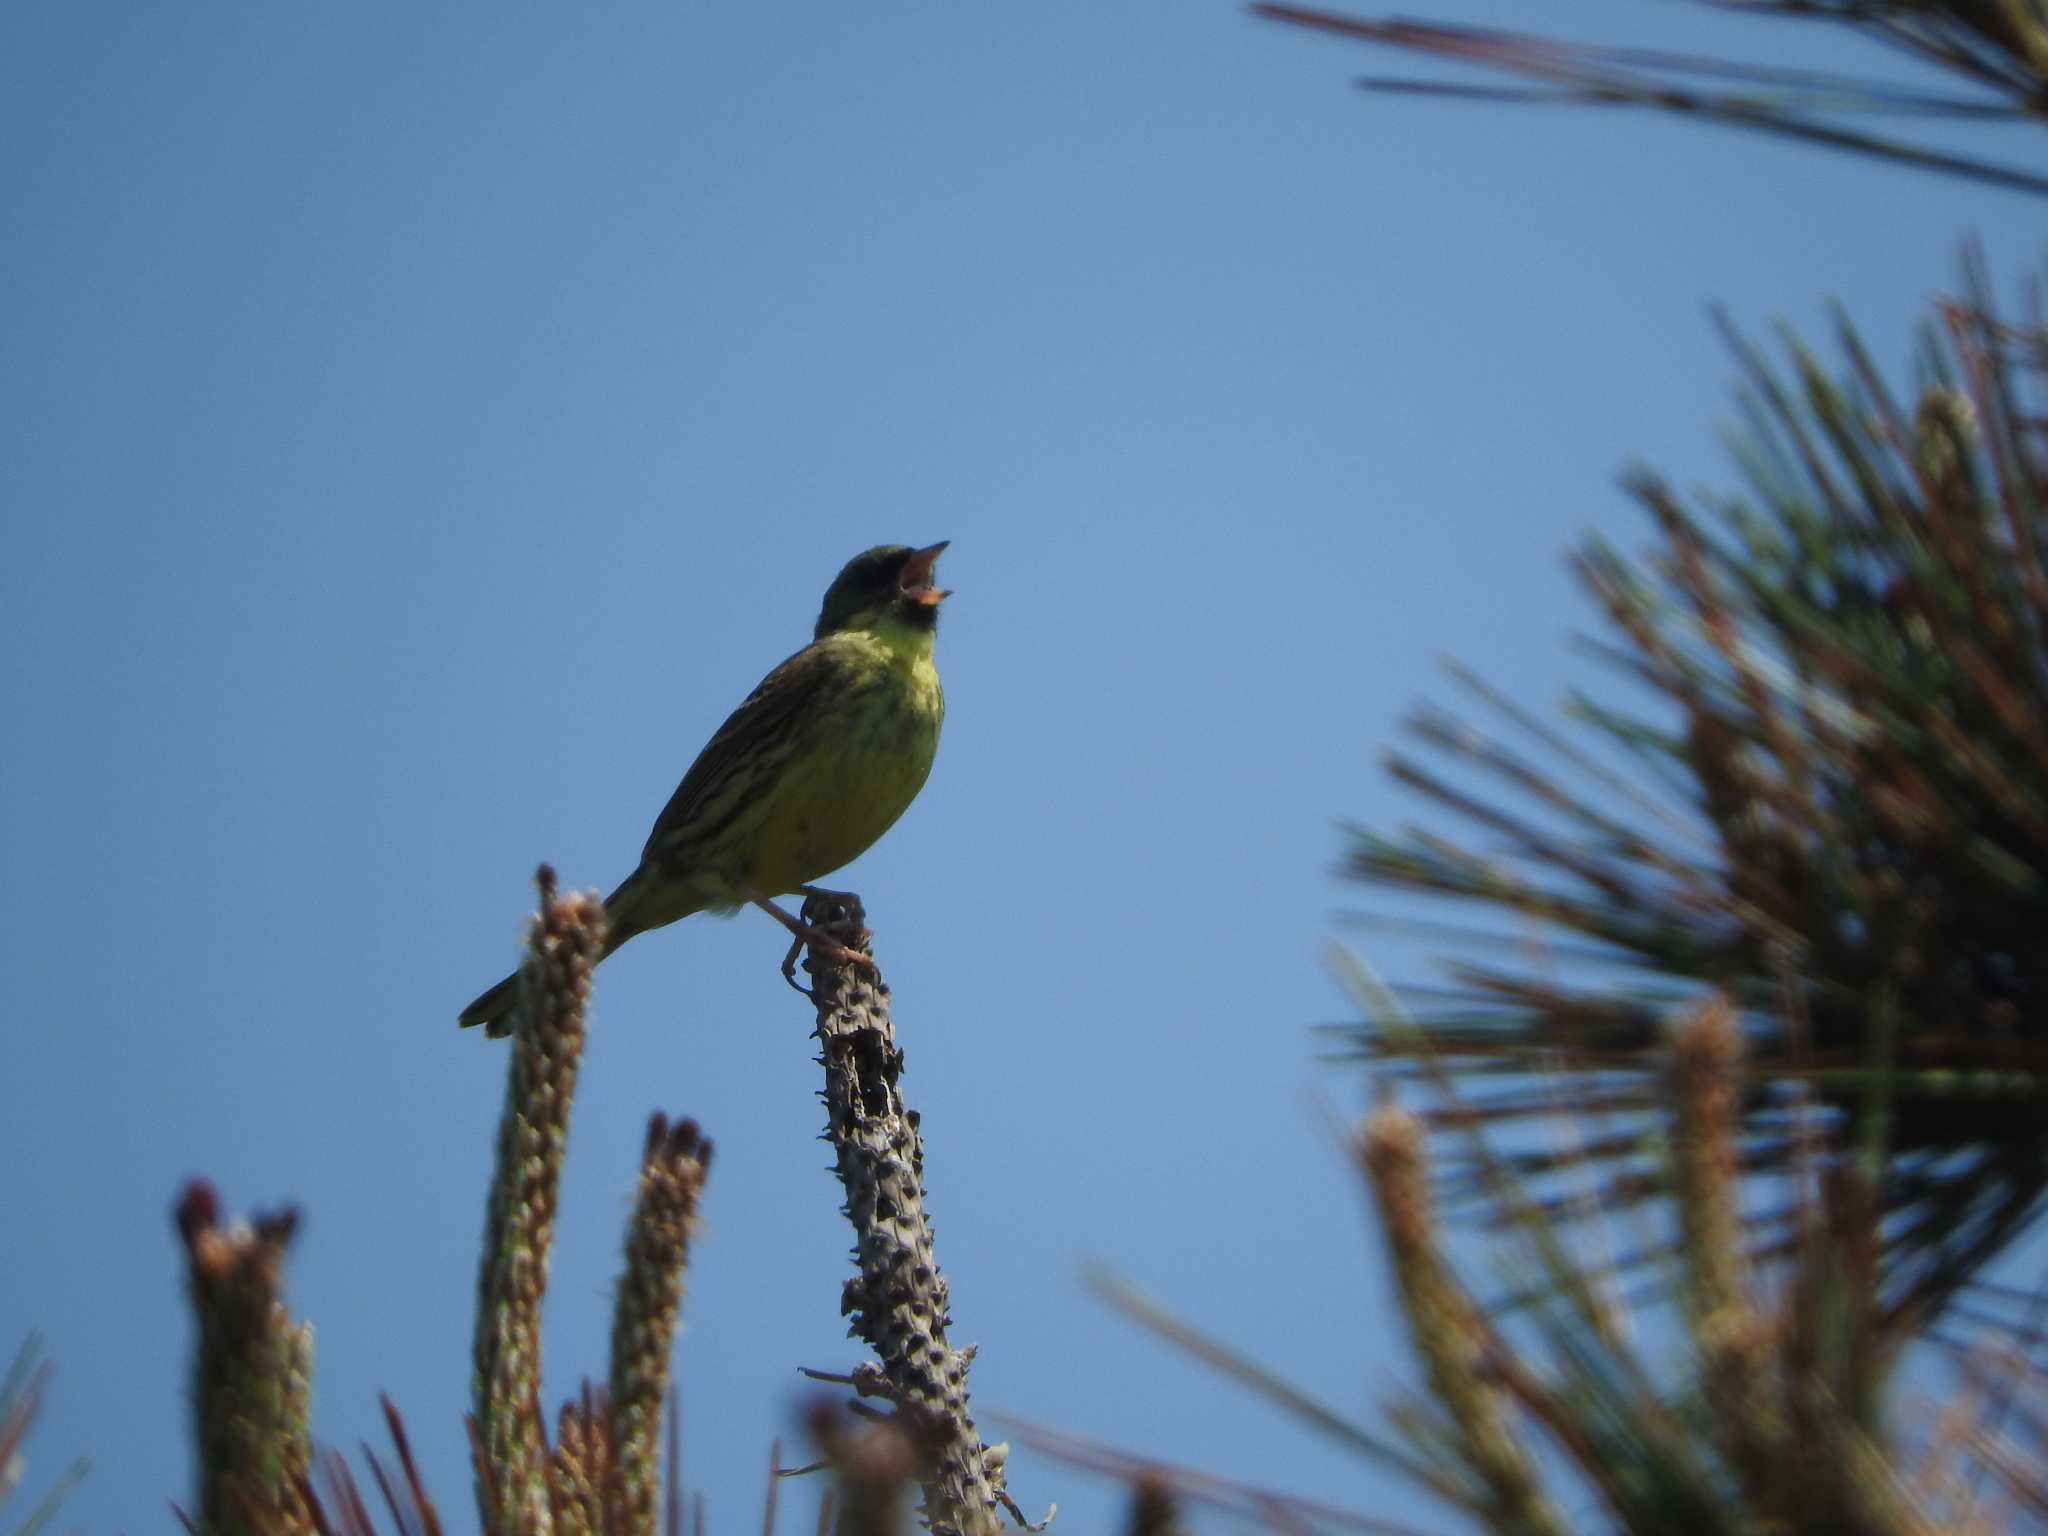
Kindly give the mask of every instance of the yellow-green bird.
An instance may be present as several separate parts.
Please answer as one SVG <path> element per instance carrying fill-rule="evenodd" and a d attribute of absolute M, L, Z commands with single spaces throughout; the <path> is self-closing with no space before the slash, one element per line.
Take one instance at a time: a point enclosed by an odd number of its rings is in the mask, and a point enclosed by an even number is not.
<path fill-rule="evenodd" d="M 763 908 L 797 936 L 843 960 L 866 961 L 774 904 L 772 897 L 811 891 L 811 883 L 857 858 L 888 830 L 920 792 L 934 760 L 945 708 L 933 654 L 939 605 L 947 595 L 932 580 L 943 542 L 918 549 L 894 544 L 872 548 L 848 561 L 825 595 L 813 642 L 772 670 L 705 745 L 654 825 L 636 870 L 608 897 L 606 955 L 634 936 L 707 909 L 729 915 L 744 903 Z M 508 1034 L 517 997 L 516 973 L 482 994 L 459 1015 L 462 1026 L 484 1025 L 492 1037 Z"/>

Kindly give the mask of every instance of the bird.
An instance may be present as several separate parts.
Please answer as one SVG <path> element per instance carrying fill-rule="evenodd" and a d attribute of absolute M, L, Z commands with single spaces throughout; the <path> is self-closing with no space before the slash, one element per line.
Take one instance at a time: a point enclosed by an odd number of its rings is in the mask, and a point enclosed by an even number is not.
<path fill-rule="evenodd" d="M 608 926 L 600 960 L 637 935 L 708 909 L 726 916 L 749 904 L 774 916 L 795 938 L 783 970 L 794 985 L 794 958 L 804 942 L 842 963 L 873 963 L 775 904 L 773 897 L 795 894 L 840 896 L 813 883 L 864 853 L 898 820 L 925 784 L 937 751 L 945 702 L 933 655 L 940 603 L 952 594 L 934 585 L 936 562 L 949 540 L 919 548 L 890 544 L 871 548 L 847 561 L 824 595 L 812 642 L 771 670 L 704 746 L 654 824 L 636 869 L 604 900 Z M 481 1025 L 492 1038 L 510 1034 L 519 990 L 516 972 L 475 998 L 459 1015 L 462 1027 Z"/>

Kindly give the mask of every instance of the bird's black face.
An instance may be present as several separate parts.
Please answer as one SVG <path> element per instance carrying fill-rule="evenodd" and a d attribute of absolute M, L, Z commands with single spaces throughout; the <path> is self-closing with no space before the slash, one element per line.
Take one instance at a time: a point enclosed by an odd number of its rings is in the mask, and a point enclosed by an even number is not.
<path fill-rule="evenodd" d="M 846 628 L 871 626 L 887 616 L 914 628 L 935 629 L 939 605 L 949 594 L 933 585 L 934 566 L 947 541 L 920 549 L 899 545 L 876 546 L 849 560 L 826 593 L 814 634 L 817 639 Z"/>

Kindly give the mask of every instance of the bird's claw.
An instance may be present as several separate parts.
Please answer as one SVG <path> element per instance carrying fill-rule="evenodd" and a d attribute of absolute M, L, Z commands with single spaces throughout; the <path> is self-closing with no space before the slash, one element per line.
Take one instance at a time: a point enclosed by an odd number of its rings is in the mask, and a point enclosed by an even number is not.
<path fill-rule="evenodd" d="M 864 943 L 869 937 L 858 895 L 806 886 L 802 920 L 791 925 L 793 940 L 780 965 L 783 978 L 792 988 L 807 997 L 815 998 L 815 991 L 796 981 L 796 964 L 808 946 L 813 954 L 840 965 L 865 968 L 871 975 L 879 972 L 873 956 L 825 932 L 827 926 L 849 929 L 856 943 Z"/>
<path fill-rule="evenodd" d="M 878 974 L 877 964 L 871 955 L 820 934 L 814 938 L 796 937 L 781 963 L 781 973 L 787 984 L 804 996 L 815 1000 L 815 991 L 796 980 L 796 963 L 808 945 L 814 953 L 839 964 L 863 967 L 872 974 Z"/>
<path fill-rule="evenodd" d="M 797 981 L 795 973 L 797 960 L 804 950 L 805 940 L 799 936 L 794 938 L 782 961 L 780 969 L 784 980 L 793 989 L 802 995 L 815 1001 L 815 991 Z"/>

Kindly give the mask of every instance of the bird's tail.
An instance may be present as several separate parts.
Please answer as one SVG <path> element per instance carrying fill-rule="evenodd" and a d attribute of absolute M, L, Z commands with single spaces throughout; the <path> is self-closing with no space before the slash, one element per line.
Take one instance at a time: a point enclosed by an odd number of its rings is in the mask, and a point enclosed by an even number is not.
<path fill-rule="evenodd" d="M 513 1016 L 519 1000 L 519 973 L 515 971 L 477 997 L 461 1011 L 458 1022 L 461 1027 L 483 1026 L 488 1037 L 501 1038 L 512 1034 Z M 637 870 L 606 899 L 607 924 L 605 945 L 599 959 L 605 958 L 627 940 L 651 925 L 636 918 L 635 911 L 642 888 L 642 874 Z"/>
<path fill-rule="evenodd" d="M 519 998 L 519 973 L 514 972 L 478 996 L 459 1015 L 459 1024 L 463 1027 L 484 1026 L 486 1035 L 495 1039 L 511 1034 L 512 1017 Z"/>

